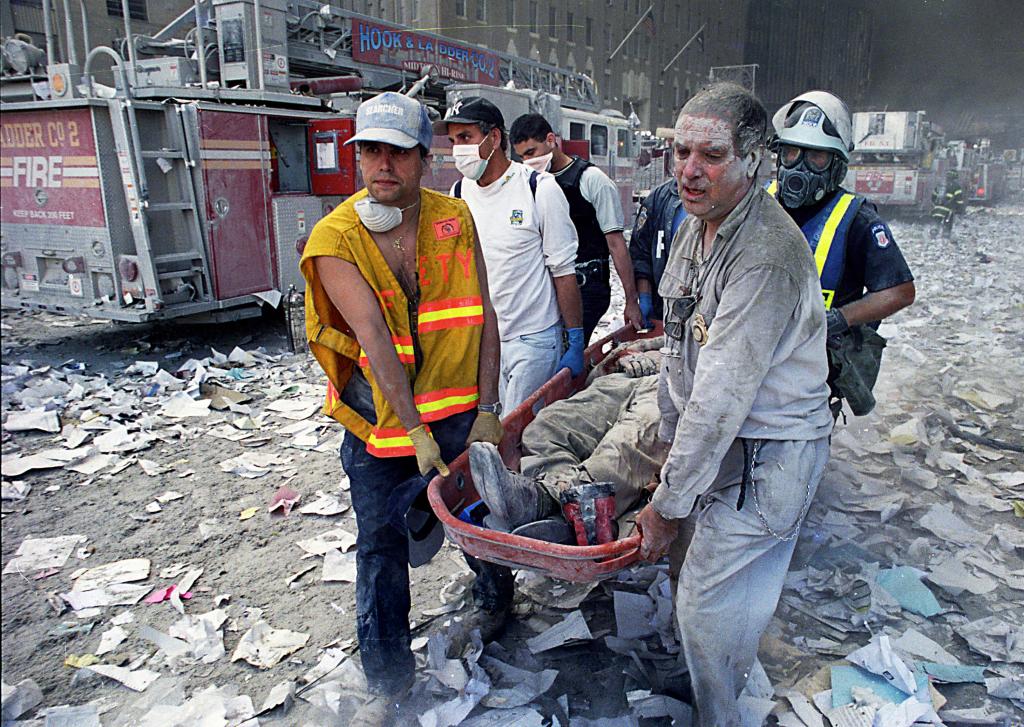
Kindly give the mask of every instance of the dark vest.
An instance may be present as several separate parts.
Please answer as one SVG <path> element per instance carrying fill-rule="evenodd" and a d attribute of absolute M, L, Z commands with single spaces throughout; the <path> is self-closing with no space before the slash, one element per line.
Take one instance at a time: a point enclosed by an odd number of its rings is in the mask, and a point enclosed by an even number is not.
<path fill-rule="evenodd" d="M 585 169 L 595 165 L 574 155 L 571 165 L 554 177 L 567 198 L 570 210 L 570 217 L 577 231 L 579 242 L 577 262 L 582 263 L 597 259 L 607 260 L 609 252 L 606 239 L 598 221 L 595 209 L 584 197 L 580 189 L 580 182 Z"/>
<path fill-rule="evenodd" d="M 847 236 L 852 222 L 866 198 L 840 190 L 818 213 L 803 224 L 801 229 L 815 258 L 815 262 L 821 285 L 823 297 L 826 309 L 830 309 L 842 278 L 845 262 Z M 766 188 L 770 195 L 775 196 L 777 192 L 777 181 L 772 181 Z"/>

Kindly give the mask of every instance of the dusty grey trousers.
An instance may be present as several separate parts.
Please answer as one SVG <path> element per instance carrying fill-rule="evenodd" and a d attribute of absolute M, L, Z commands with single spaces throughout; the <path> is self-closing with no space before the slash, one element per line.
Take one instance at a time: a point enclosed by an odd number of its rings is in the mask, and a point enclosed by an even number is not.
<path fill-rule="evenodd" d="M 697 727 L 739 727 L 741 723 L 737 699 L 747 681 L 762 635 L 776 609 L 796 542 L 796 534 L 820 481 L 828 459 L 828 437 L 810 441 L 747 440 L 749 452 L 759 442 L 749 481 L 738 511 L 745 460 L 742 443 L 738 439 L 729 450 L 710 490 L 698 499 L 692 519 L 692 535 L 682 565 L 676 597 L 676 612 L 697 709 Z M 681 534 L 677 548 L 685 548 L 687 537 Z"/>
<path fill-rule="evenodd" d="M 657 404 L 658 376 L 630 378 L 624 374 L 609 374 L 598 378 L 571 398 L 552 403 L 540 411 L 537 417 L 524 431 L 521 473 L 534 478 L 557 503 L 561 489 L 582 482 L 611 482 L 616 486 L 616 517 L 620 516 L 636 502 L 645 486 L 660 469 L 660 462 L 654 458 L 660 416 Z"/>

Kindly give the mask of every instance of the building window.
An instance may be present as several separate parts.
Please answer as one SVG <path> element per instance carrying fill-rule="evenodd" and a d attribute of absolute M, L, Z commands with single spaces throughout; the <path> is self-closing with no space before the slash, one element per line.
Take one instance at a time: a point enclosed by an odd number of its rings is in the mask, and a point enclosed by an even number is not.
<path fill-rule="evenodd" d="M 515 0 L 506 0 L 507 25 L 512 28 L 516 27 L 515 26 Z"/>
<path fill-rule="evenodd" d="M 128 5 L 130 18 L 134 20 L 147 21 L 148 17 L 146 4 L 146 0 L 129 0 Z M 123 17 L 121 0 L 106 0 L 106 7 L 108 16 Z"/>
<path fill-rule="evenodd" d="M 476 21 L 486 21 L 486 0 L 477 0 L 476 11 Z"/>
<path fill-rule="evenodd" d="M 455 0 L 455 14 L 459 17 L 467 17 L 466 8 L 466 0 Z"/>
<path fill-rule="evenodd" d="M 566 40 L 570 42 L 574 42 L 574 16 L 572 12 L 567 12 L 566 17 Z"/>
<path fill-rule="evenodd" d="M 529 7 L 529 29 L 533 34 L 538 32 L 538 0 L 530 0 Z"/>
<path fill-rule="evenodd" d="M 549 27 L 549 38 L 557 38 L 556 28 L 557 14 L 557 8 L 552 4 L 549 8 L 549 17 L 548 21 Z"/>
<path fill-rule="evenodd" d="M 604 36 L 604 41 L 605 49 L 609 54 L 613 49 L 611 31 L 610 25 L 605 25 L 603 34 Z"/>
<path fill-rule="evenodd" d="M 586 17 L 585 22 L 585 42 L 588 47 L 593 47 L 593 19 L 590 17 Z"/>

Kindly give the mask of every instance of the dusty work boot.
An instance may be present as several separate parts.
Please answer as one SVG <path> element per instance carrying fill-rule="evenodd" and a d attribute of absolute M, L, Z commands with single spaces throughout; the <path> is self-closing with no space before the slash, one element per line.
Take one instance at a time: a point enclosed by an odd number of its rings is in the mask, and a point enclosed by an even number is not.
<path fill-rule="evenodd" d="M 447 626 L 451 640 L 448 650 L 449 658 L 461 658 L 472 641 L 472 636 L 475 630 L 479 632 L 481 641 L 484 645 L 500 637 L 506 628 L 512 609 L 501 609 L 492 611 L 476 606 L 457 622 L 450 622 Z"/>
<path fill-rule="evenodd" d="M 541 519 L 548 513 L 548 497 L 532 479 L 511 471 L 504 464 L 495 446 L 485 442 L 477 442 L 470 445 L 469 452 L 470 467 L 476 490 L 489 509 L 490 515 L 485 522 L 491 527 L 508 532 L 524 524 Z"/>

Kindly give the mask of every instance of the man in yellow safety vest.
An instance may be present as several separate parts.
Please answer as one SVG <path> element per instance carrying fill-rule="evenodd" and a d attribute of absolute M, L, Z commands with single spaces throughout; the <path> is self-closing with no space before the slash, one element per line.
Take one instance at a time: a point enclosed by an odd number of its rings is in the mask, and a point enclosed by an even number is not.
<path fill-rule="evenodd" d="M 362 662 L 371 696 L 349 724 L 361 726 L 387 724 L 394 718 L 397 704 L 413 680 L 415 662 L 410 647 L 408 566 L 424 563 L 440 545 L 441 531 L 425 545 L 408 518 L 432 472 L 448 475 L 447 465 L 472 441 L 497 443 L 503 435 L 498 415 L 499 337 L 475 225 L 465 202 L 420 187 L 432 139 L 430 120 L 421 103 L 397 93 L 383 93 L 360 104 L 356 121 L 360 171 L 367 187 L 344 202 L 316 225 L 305 248 L 300 266 L 307 282 L 306 321 L 309 345 L 329 380 L 324 412 L 346 427 L 341 453 L 357 521 L 356 624 Z M 511 571 L 466 556 L 477 577 L 473 592 L 480 610 L 466 621 L 479 626 L 485 641 L 503 625 L 513 598 Z"/>

